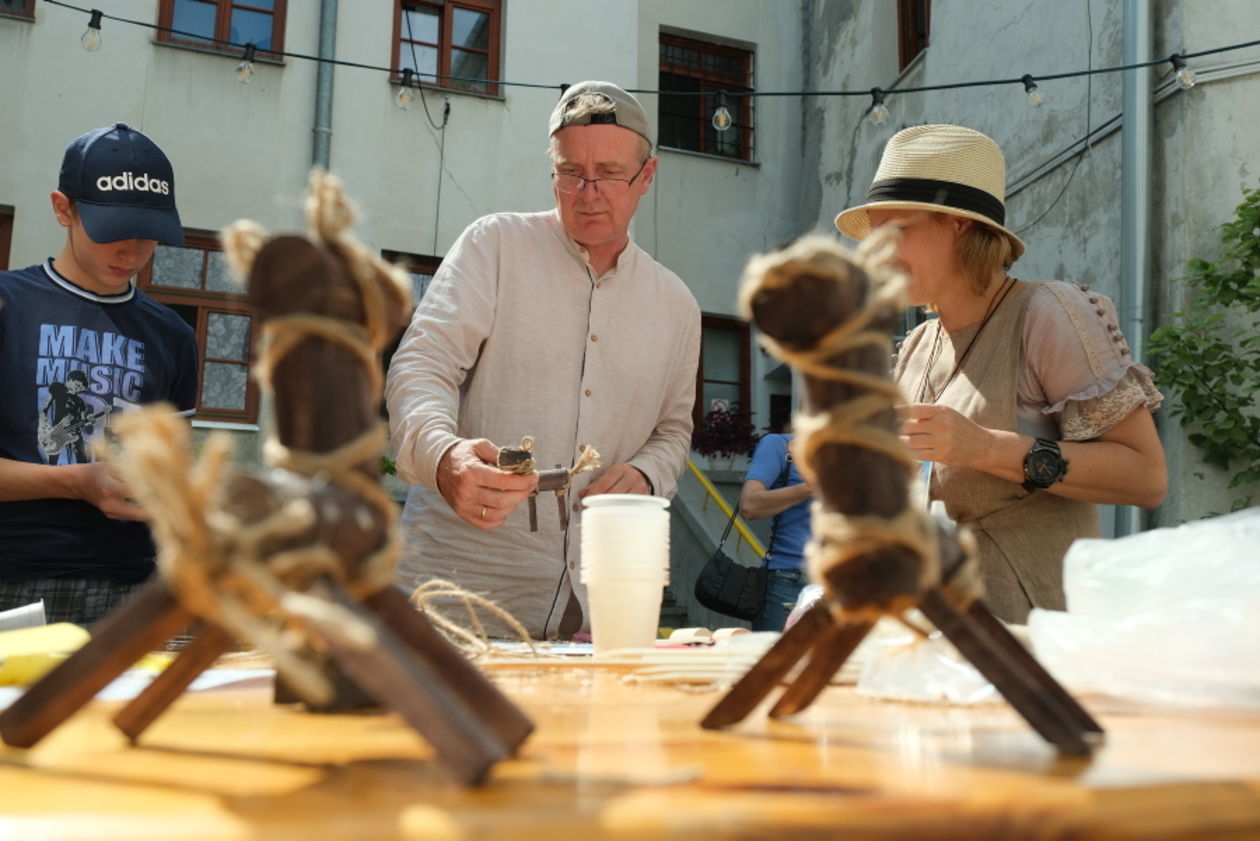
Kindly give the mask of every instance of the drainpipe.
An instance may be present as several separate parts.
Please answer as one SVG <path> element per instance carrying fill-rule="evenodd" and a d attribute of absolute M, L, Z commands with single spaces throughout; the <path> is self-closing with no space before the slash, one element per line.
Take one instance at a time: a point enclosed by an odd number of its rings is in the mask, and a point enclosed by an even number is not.
<path fill-rule="evenodd" d="M 1135 359 L 1141 361 L 1150 327 L 1149 306 L 1152 270 L 1151 251 L 1151 197 L 1153 118 L 1153 68 L 1144 67 L 1125 71 L 1123 77 L 1122 143 L 1121 273 L 1119 312 L 1122 330 Z M 1153 18 L 1151 0 L 1123 0 L 1123 62 L 1128 64 L 1150 61 L 1153 56 Z M 1134 506 L 1120 506 L 1116 508 L 1115 531 L 1116 537 L 1141 531 L 1145 524 L 1142 510 Z"/>
<path fill-rule="evenodd" d="M 318 45 L 318 57 L 322 60 L 318 63 L 315 108 L 315 118 L 313 128 L 313 145 L 312 164 L 330 170 L 331 126 L 334 66 L 327 61 L 335 58 L 336 27 L 338 0 L 321 0 Z"/>

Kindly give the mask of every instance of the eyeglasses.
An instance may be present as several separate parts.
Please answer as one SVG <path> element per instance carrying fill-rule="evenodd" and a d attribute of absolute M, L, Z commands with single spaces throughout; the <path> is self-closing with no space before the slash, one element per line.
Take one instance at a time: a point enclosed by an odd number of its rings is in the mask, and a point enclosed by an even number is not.
<path fill-rule="evenodd" d="M 577 175 L 552 171 L 552 177 L 558 190 L 566 194 L 579 193 L 586 184 L 591 184 L 597 193 L 606 197 L 622 196 L 628 191 L 630 187 L 643 171 L 648 161 L 647 159 L 630 179 L 606 178 L 596 178 L 590 179 Z"/>

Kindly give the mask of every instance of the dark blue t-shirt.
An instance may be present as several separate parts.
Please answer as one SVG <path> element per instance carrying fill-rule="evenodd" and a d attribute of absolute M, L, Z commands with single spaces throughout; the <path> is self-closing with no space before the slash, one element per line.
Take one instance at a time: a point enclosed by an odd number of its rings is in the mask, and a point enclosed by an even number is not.
<path fill-rule="evenodd" d="M 144 404 L 165 401 L 184 411 L 195 407 L 197 382 L 197 343 L 194 331 L 173 311 L 135 289 L 116 295 L 99 295 L 80 288 L 54 271 L 52 261 L 0 275 L 0 458 L 39 464 L 73 464 L 92 460 L 89 441 L 101 435 L 115 413 L 132 410 Z M 136 582 L 153 572 L 154 546 L 144 523 L 109 519 L 88 502 L 63 498 L 0 502 L 0 578 L 21 579 L 65 577 Z"/>
<path fill-rule="evenodd" d="M 800 569 L 803 565 L 803 551 L 811 533 L 810 500 L 806 499 L 775 515 L 772 540 L 768 550 L 767 566 L 771 569 Z M 790 462 L 788 445 L 792 439 L 792 435 L 770 434 L 762 438 L 755 450 L 745 480 L 759 480 L 768 490 L 802 484 L 803 479 L 793 463 L 789 465 L 786 482 L 780 481 L 783 474 L 785 463 Z"/>

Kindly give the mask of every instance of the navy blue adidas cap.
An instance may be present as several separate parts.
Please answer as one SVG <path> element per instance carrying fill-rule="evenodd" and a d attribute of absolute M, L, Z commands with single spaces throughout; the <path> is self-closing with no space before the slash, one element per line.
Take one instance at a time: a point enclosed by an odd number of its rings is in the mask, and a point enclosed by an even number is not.
<path fill-rule="evenodd" d="M 172 166 L 160 148 L 145 135 L 122 122 L 94 130 L 75 139 L 66 149 L 61 166 L 58 190 L 74 200 L 87 235 L 96 243 L 105 243 L 128 239 L 149 239 L 182 247 L 184 236 L 175 201 L 175 185 Z"/>

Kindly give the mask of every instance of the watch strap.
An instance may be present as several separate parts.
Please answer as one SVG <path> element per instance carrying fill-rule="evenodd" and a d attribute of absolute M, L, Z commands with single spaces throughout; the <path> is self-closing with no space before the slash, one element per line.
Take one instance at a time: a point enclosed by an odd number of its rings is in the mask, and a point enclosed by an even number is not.
<path fill-rule="evenodd" d="M 1059 481 L 1065 476 L 1068 463 L 1063 457 L 1058 442 L 1043 438 L 1037 438 L 1025 457 L 1024 462 L 1025 481 L 1021 483 L 1021 487 L 1028 492 L 1047 488 Z M 1041 452 L 1052 452 L 1060 462 L 1060 469 L 1055 477 L 1047 481 L 1034 479 L 1030 466 L 1035 454 Z"/>

